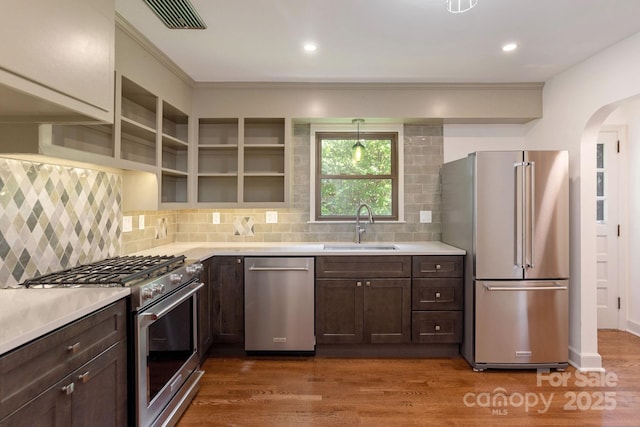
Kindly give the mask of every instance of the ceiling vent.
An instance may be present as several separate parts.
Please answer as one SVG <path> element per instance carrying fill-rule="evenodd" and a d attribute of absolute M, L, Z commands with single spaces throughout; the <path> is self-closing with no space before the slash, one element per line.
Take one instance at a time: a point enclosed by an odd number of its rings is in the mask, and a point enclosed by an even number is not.
<path fill-rule="evenodd" d="M 193 7 L 189 0 L 143 0 L 157 15 L 166 26 L 171 29 L 206 29 L 206 26 L 202 19 Z"/>

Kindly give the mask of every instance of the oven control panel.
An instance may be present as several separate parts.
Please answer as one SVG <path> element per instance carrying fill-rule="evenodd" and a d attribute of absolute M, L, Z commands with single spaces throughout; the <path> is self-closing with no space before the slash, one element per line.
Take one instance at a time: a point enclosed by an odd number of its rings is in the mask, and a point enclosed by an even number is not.
<path fill-rule="evenodd" d="M 146 283 L 132 289 L 133 300 L 134 304 L 134 309 L 138 309 L 142 307 L 146 306 L 159 299 L 164 295 L 169 293 L 193 281 L 194 278 L 198 278 L 201 271 L 203 271 L 203 267 L 201 263 L 195 263 L 189 265 L 183 266 L 173 271 L 161 276 L 157 277 Z"/>

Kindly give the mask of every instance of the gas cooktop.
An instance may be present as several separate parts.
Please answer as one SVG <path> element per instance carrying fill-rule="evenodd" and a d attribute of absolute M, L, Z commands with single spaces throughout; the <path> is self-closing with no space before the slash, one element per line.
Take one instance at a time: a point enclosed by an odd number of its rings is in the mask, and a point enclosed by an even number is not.
<path fill-rule="evenodd" d="M 182 266 L 185 261 L 185 256 L 125 256 L 111 258 L 89 264 L 79 266 L 29 279 L 22 284 L 28 288 L 40 287 L 44 288 L 63 287 L 119 287 L 132 286 L 139 281 L 160 276 L 171 272 Z"/>

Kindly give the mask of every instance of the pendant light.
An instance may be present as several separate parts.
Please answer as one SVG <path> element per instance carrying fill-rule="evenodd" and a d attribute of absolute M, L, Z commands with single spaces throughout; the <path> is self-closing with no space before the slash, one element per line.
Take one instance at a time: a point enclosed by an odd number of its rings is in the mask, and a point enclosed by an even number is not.
<path fill-rule="evenodd" d="M 446 3 L 447 11 L 453 13 L 463 13 L 468 11 L 477 5 L 478 0 L 447 0 Z"/>
<path fill-rule="evenodd" d="M 356 143 L 352 147 L 352 154 L 354 162 L 359 162 L 362 158 L 365 148 L 360 139 L 360 129 L 359 131 L 360 124 L 364 123 L 364 119 L 353 119 L 352 122 L 357 125 L 357 132 Z"/>

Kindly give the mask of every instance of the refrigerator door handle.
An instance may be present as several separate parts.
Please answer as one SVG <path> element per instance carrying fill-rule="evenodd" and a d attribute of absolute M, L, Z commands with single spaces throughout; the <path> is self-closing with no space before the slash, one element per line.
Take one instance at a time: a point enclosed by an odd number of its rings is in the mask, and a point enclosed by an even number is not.
<path fill-rule="evenodd" d="M 525 238 L 524 223 L 524 214 L 523 203 L 525 191 L 525 170 L 526 162 L 516 162 L 514 165 L 515 194 L 514 201 L 514 213 L 515 219 L 514 236 L 514 264 L 516 268 L 523 269 L 525 268 L 524 240 Z"/>
<path fill-rule="evenodd" d="M 516 286 L 497 286 L 484 283 L 483 285 L 486 290 L 491 291 L 534 291 L 567 290 L 569 286 L 563 286 L 559 285 L 555 286 L 524 286 L 520 287 Z"/>
<path fill-rule="evenodd" d="M 535 161 L 528 162 L 530 184 L 529 187 L 529 198 L 528 202 L 529 212 L 529 231 L 530 231 L 528 244 L 530 252 L 529 255 L 529 263 L 527 263 L 527 268 L 534 268 L 535 266 L 535 211 Z"/>

